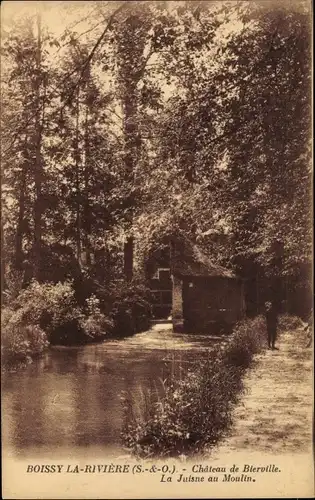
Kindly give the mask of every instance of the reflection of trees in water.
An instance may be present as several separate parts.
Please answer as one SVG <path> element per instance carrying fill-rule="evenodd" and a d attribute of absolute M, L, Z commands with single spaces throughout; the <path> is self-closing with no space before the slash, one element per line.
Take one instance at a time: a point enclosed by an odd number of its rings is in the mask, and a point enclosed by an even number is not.
<path fill-rule="evenodd" d="M 191 362 L 208 353 L 199 346 L 196 350 L 170 349 L 147 349 L 149 336 L 142 345 L 128 349 L 122 342 L 118 345 L 105 344 L 75 348 L 55 348 L 24 370 L 9 375 L 10 379 L 4 381 L 5 396 L 4 401 L 4 417 L 9 424 L 6 424 L 7 437 L 18 453 L 30 449 L 41 448 L 41 453 L 58 449 L 91 446 L 95 445 L 104 446 L 119 445 L 126 415 L 126 405 L 122 399 L 122 395 L 129 395 L 132 404 L 129 410 L 139 415 L 152 406 L 151 402 L 163 397 L 165 381 L 182 377 Z"/>
<path fill-rule="evenodd" d="M 40 446 L 44 444 L 46 440 L 45 431 L 45 420 L 42 418 L 44 406 L 45 392 L 35 383 L 30 392 L 29 380 L 22 375 L 15 381 L 14 388 L 9 395 L 10 402 L 4 410 L 6 422 L 10 422 L 9 426 L 2 429 L 11 433 L 8 439 L 13 440 L 14 447 L 18 450 L 25 448 L 36 446 Z M 8 418 L 6 415 L 7 411 L 9 414 Z M 17 374 L 14 374 L 13 377 L 14 379 Z"/>
<path fill-rule="evenodd" d="M 101 365 L 95 365 L 93 366 L 84 364 L 85 368 L 89 368 L 82 373 L 77 374 L 77 384 L 80 388 L 77 392 L 77 402 L 75 412 L 75 426 L 73 436 L 73 440 L 76 446 L 97 445 L 105 445 L 117 442 L 117 433 L 119 437 L 121 417 L 120 407 L 117 396 L 123 387 L 123 379 L 112 371 Z"/>

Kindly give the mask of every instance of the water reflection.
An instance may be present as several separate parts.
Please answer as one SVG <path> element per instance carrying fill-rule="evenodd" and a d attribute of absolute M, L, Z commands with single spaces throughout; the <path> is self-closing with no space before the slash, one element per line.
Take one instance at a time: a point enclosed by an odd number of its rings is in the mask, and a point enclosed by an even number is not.
<path fill-rule="evenodd" d="M 208 354 L 222 338 L 186 335 L 177 336 L 168 331 L 151 331 L 124 340 L 106 341 L 102 344 L 71 348 L 55 347 L 34 363 L 21 371 L 6 374 L 3 378 L 3 446 L 12 453 L 22 455 L 35 454 L 60 455 L 62 450 L 70 450 L 74 457 L 78 450 L 87 446 L 120 452 L 120 436 L 123 420 L 123 410 L 121 396 L 124 391 L 132 392 L 134 401 L 138 400 L 140 405 L 145 391 L 151 388 L 162 389 L 162 381 L 171 376 L 180 376 L 192 361 Z"/>

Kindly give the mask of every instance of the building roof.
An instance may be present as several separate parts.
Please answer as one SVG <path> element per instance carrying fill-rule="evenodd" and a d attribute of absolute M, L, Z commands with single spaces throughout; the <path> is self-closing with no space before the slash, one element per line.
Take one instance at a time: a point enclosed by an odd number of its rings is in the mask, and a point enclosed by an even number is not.
<path fill-rule="evenodd" d="M 171 264 L 173 274 L 182 276 L 207 277 L 238 278 L 232 271 L 214 263 L 201 251 L 197 245 L 188 244 L 174 245 L 172 253 Z"/>

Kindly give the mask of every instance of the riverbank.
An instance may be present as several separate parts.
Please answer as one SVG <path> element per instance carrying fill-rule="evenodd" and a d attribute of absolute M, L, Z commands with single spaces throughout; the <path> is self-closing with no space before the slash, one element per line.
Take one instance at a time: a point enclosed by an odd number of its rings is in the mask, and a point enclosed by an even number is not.
<path fill-rule="evenodd" d="M 245 392 L 241 402 L 234 410 L 233 419 L 234 423 L 228 436 L 214 453 L 215 457 L 220 457 L 237 452 L 280 455 L 292 453 L 297 454 L 311 453 L 312 443 L 312 348 L 308 347 L 309 339 L 301 327 L 280 332 L 278 342 L 279 350 L 272 351 L 268 350 L 256 356 L 254 367 L 246 373 L 244 378 Z"/>
<path fill-rule="evenodd" d="M 124 445 L 133 454 L 142 458 L 155 457 L 159 458 L 197 455 L 207 449 L 215 446 L 222 438 L 230 427 L 232 422 L 232 410 L 239 400 L 244 390 L 243 377 L 247 369 L 251 366 L 254 355 L 260 352 L 265 347 L 266 331 L 264 317 L 259 316 L 253 319 L 247 318 L 235 325 L 232 335 L 226 343 L 222 344 L 218 350 L 203 360 L 199 359 L 194 361 L 182 377 L 167 380 L 163 384 L 163 393 L 159 395 L 154 388 L 145 399 L 139 413 L 130 390 L 125 396 L 125 424 L 122 434 Z"/>

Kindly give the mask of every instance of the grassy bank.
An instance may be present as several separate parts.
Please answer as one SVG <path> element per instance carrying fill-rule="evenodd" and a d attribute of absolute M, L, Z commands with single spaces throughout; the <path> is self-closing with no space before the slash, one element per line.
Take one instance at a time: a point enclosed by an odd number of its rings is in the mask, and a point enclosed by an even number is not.
<path fill-rule="evenodd" d="M 123 440 L 125 445 L 133 454 L 143 457 L 157 456 L 163 457 L 197 453 L 216 444 L 225 434 L 232 424 L 232 412 L 244 389 L 243 380 L 244 373 L 252 362 L 254 355 L 262 350 L 266 342 L 265 320 L 260 317 L 252 320 L 248 319 L 242 322 L 236 327 L 230 340 L 221 350 L 210 355 L 209 359 L 197 363 L 189 369 L 185 377 L 180 380 L 173 380 L 164 385 L 164 395 L 159 395 L 156 390 L 145 397 L 142 411 L 137 410 L 130 394 L 126 396 L 125 403 L 125 427 L 123 433 Z"/>

